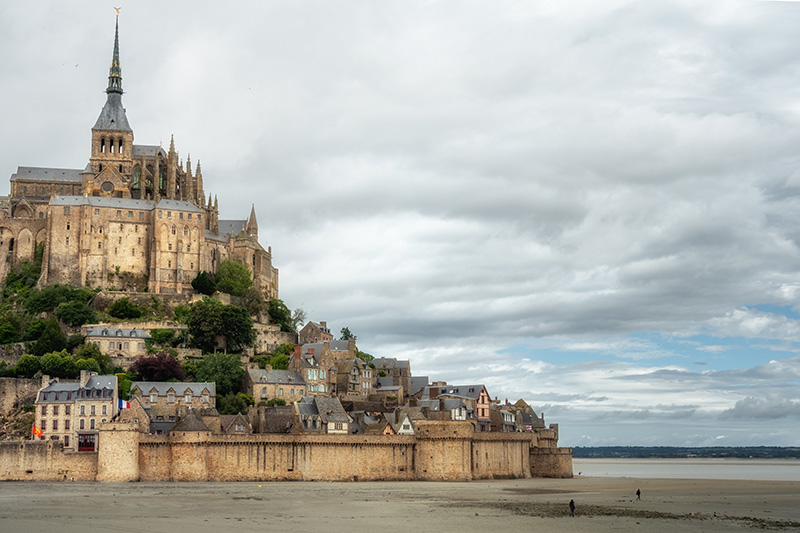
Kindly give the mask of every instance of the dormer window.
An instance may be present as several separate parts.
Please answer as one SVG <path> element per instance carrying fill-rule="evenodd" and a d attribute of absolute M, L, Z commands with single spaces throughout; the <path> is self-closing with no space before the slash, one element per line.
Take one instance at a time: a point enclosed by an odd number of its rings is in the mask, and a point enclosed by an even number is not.
<path fill-rule="evenodd" d="M 105 329 L 102 331 L 102 335 L 104 336 L 108 336 L 108 331 L 109 330 Z"/>

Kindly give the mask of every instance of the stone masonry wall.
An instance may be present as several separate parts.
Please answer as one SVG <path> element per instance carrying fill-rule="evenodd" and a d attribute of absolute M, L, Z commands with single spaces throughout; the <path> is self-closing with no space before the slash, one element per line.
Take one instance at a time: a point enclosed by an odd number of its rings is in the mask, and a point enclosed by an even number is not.
<path fill-rule="evenodd" d="M 530 454 L 531 466 L 531 473 L 533 477 L 560 478 L 573 478 L 572 448 L 531 448 Z"/>
<path fill-rule="evenodd" d="M 23 441 L 0 442 L 0 480 L 62 481 L 95 481 L 97 473 L 98 453 L 80 453 L 64 451 L 62 443 L 50 440 L 42 441 L 32 441 Z"/>
<path fill-rule="evenodd" d="M 24 403 L 34 403 L 36 394 L 41 386 L 41 379 L 0 378 L 0 416 L 9 413 L 11 409 Z"/>

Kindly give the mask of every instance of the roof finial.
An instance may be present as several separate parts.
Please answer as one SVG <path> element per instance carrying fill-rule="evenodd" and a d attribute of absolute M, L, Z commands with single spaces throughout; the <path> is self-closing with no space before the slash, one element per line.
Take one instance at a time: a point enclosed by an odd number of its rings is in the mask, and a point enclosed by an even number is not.
<path fill-rule="evenodd" d="M 118 93 L 122 94 L 122 82 L 121 69 L 119 61 L 118 23 L 119 14 L 120 8 L 115 8 L 116 12 L 115 35 L 113 55 L 109 73 L 109 80 L 106 92 L 109 93 Z"/>

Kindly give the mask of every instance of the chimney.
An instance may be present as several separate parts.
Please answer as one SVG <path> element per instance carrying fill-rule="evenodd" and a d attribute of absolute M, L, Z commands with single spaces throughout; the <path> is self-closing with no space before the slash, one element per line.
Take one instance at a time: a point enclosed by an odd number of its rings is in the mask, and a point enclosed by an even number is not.
<path fill-rule="evenodd" d="M 41 387 L 43 388 L 48 386 L 49 384 L 50 379 L 49 375 L 42 375 L 41 380 Z"/>
<path fill-rule="evenodd" d="M 86 370 L 81 370 L 80 373 L 80 386 L 81 388 L 85 387 L 90 377 L 90 371 Z"/>
<path fill-rule="evenodd" d="M 327 329 L 327 322 L 325 321 L 321 321 L 320 324 L 322 328 L 323 329 Z"/>

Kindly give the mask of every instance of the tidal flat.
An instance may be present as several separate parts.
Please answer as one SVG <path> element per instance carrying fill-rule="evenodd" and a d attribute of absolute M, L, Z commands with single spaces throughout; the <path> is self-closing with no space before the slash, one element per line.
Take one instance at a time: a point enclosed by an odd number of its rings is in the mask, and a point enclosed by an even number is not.
<path fill-rule="evenodd" d="M 311 482 L 172 483 L 76 483 L 0 482 L 0 531 L 79 532 L 90 530 L 171 533 L 178 531 L 214 532 L 225 531 L 323 530 L 329 533 L 391 529 L 449 532 L 488 531 L 583 531 L 718 532 L 761 530 L 800 531 L 800 481 L 752 481 L 578 477 L 571 479 L 527 479 L 462 482 L 351 482 L 345 483 Z M 569 517 L 569 500 L 576 502 L 576 517 Z M 636 501 L 636 489 L 641 490 L 642 500 Z"/>

